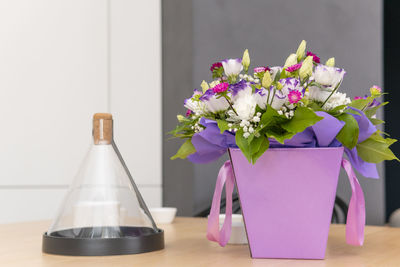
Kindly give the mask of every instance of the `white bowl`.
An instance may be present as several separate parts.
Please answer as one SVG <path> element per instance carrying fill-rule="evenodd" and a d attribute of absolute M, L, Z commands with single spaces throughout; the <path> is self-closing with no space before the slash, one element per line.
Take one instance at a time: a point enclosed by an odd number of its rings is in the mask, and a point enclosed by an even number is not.
<path fill-rule="evenodd" d="M 177 208 L 173 207 L 160 207 L 156 208 L 150 208 L 149 210 L 156 224 L 168 224 L 172 223 L 175 217 L 177 210 Z"/>
<path fill-rule="evenodd" d="M 246 244 L 248 243 L 247 236 L 245 229 L 243 218 L 241 214 L 232 214 L 232 229 L 230 239 L 229 238 L 228 244 Z M 220 214 L 219 217 L 219 222 L 221 228 L 222 226 L 225 218 L 225 214 Z"/>

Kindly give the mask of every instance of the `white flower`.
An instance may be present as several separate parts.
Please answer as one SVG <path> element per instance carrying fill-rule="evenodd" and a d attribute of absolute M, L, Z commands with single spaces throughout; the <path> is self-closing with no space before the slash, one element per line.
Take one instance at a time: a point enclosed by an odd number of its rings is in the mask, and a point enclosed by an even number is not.
<path fill-rule="evenodd" d="M 351 99 L 348 97 L 347 97 L 346 93 L 335 92 L 329 99 L 325 104 L 323 107 L 323 109 L 328 110 L 334 109 L 336 107 L 342 105 L 346 105 L 350 103 L 351 103 Z"/>
<path fill-rule="evenodd" d="M 325 66 L 320 64 L 321 65 L 316 66 L 313 75 L 314 81 L 322 85 L 331 91 L 341 82 L 346 72 L 342 69 L 334 67 Z"/>
<path fill-rule="evenodd" d="M 241 81 L 233 85 L 229 85 L 231 86 L 229 87 L 232 93 L 231 94 L 231 98 L 234 103 L 237 99 L 239 99 L 243 97 L 252 95 L 252 89 L 249 83 L 244 80 Z"/>
<path fill-rule="evenodd" d="M 241 59 L 226 59 L 220 62 L 222 63 L 224 69 L 225 75 L 229 77 L 230 76 L 235 76 L 239 74 L 243 69 L 243 66 L 241 62 Z"/>
<path fill-rule="evenodd" d="M 203 93 L 199 90 L 195 89 L 193 94 L 191 98 L 185 100 L 184 103 L 184 107 L 185 107 L 195 113 L 195 115 L 203 115 L 206 111 L 206 107 L 204 103 L 200 101 L 199 100 L 199 99 L 202 94 Z"/>
<path fill-rule="evenodd" d="M 246 132 L 243 134 L 243 137 L 247 139 L 250 135 L 250 133 Z"/>
<path fill-rule="evenodd" d="M 323 90 L 316 86 L 312 86 L 307 90 L 309 90 L 308 97 L 310 100 L 314 100 L 318 102 L 323 102 L 328 98 L 331 93 L 331 91 Z"/>
<path fill-rule="evenodd" d="M 260 122 L 260 117 L 256 116 L 254 117 L 253 117 L 252 121 L 257 123 Z"/>
<path fill-rule="evenodd" d="M 254 95 L 250 95 L 246 94 L 241 97 L 237 98 L 234 104 L 233 103 L 233 107 L 237 113 L 237 115 L 238 119 L 243 120 L 249 121 L 250 120 L 254 117 L 255 110 L 257 103 L 256 99 L 255 99 Z"/>
<path fill-rule="evenodd" d="M 205 104 L 205 108 L 207 112 L 217 113 L 218 112 L 226 110 L 229 108 L 229 104 L 227 100 L 223 97 L 217 98 L 218 97 L 214 94 L 213 90 L 209 89 L 204 94 L 204 95 L 199 98 L 200 101 Z"/>
<path fill-rule="evenodd" d="M 250 126 L 248 130 L 249 133 L 253 133 L 254 132 L 254 128 Z"/>
<path fill-rule="evenodd" d="M 267 100 L 268 96 L 268 91 L 266 89 L 262 88 L 263 89 L 257 89 L 255 92 L 254 96 L 257 104 L 261 109 L 265 109 L 266 107 Z"/>

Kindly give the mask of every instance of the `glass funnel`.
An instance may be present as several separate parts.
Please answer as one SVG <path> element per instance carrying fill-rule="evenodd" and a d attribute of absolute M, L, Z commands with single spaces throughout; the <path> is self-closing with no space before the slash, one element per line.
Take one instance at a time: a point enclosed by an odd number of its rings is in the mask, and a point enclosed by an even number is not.
<path fill-rule="evenodd" d="M 72 255 L 107 255 L 140 253 L 164 248 L 163 231 L 158 229 L 118 149 L 113 140 L 113 122 L 111 114 L 98 113 L 94 115 L 93 124 L 93 142 L 67 194 L 56 218 L 43 238 L 43 251 L 48 253 Z"/>

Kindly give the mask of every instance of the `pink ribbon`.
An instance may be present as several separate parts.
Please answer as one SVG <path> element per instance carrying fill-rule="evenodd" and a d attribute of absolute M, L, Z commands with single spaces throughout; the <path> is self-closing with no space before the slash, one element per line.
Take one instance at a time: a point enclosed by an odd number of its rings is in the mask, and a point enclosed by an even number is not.
<path fill-rule="evenodd" d="M 231 163 L 228 159 L 221 168 L 219 172 L 217 180 L 210 213 L 208 220 L 207 233 L 207 240 L 218 242 L 223 248 L 228 242 L 231 234 L 232 218 L 232 195 L 234 187 L 234 176 Z M 219 230 L 219 218 L 220 208 L 221 194 L 225 183 L 226 187 L 225 191 L 226 197 L 226 216 L 221 230 Z"/>
<path fill-rule="evenodd" d="M 234 185 L 234 175 L 231 163 L 229 160 L 224 163 L 219 172 L 217 180 L 208 222 L 207 231 L 207 240 L 218 242 L 223 248 L 228 242 L 231 234 L 232 214 L 232 196 Z M 343 158 L 341 164 L 348 176 L 352 191 L 347 217 L 346 228 L 346 242 L 351 245 L 358 246 L 362 246 L 364 239 L 365 215 L 365 201 L 363 192 L 361 187 L 349 161 Z M 226 186 L 226 216 L 221 231 L 219 228 L 219 222 L 220 204 L 222 192 L 224 185 Z"/>
<path fill-rule="evenodd" d="M 350 200 L 348 212 L 347 216 L 346 229 L 346 242 L 351 245 L 358 246 L 362 246 L 364 241 L 365 214 L 365 202 L 364 195 L 362 189 L 349 161 L 343 158 L 342 161 L 342 166 L 345 170 L 348 176 L 352 191 L 352 195 Z"/>

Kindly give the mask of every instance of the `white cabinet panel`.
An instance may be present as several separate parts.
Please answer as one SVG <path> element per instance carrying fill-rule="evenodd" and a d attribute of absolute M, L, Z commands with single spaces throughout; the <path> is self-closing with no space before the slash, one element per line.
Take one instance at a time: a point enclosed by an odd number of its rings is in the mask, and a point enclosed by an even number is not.
<path fill-rule="evenodd" d="M 106 0 L 34 0 L 18 0 L 14 1 L 0 1 L 0 115 L 0 185 L 68 184 L 76 172 L 89 144 L 91 132 L 91 117 L 94 112 L 106 111 L 107 107 L 107 7 Z"/>
<path fill-rule="evenodd" d="M 159 0 L 138 1 L 120 0 L 112 0 L 110 9 L 111 15 L 111 40 L 110 44 L 111 72 L 111 110 L 115 118 L 115 139 L 127 164 L 131 171 L 136 182 L 140 184 L 161 185 L 161 140 L 165 137 L 161 129 L 161 17 L 160 13 L 161 5 Z"/>

